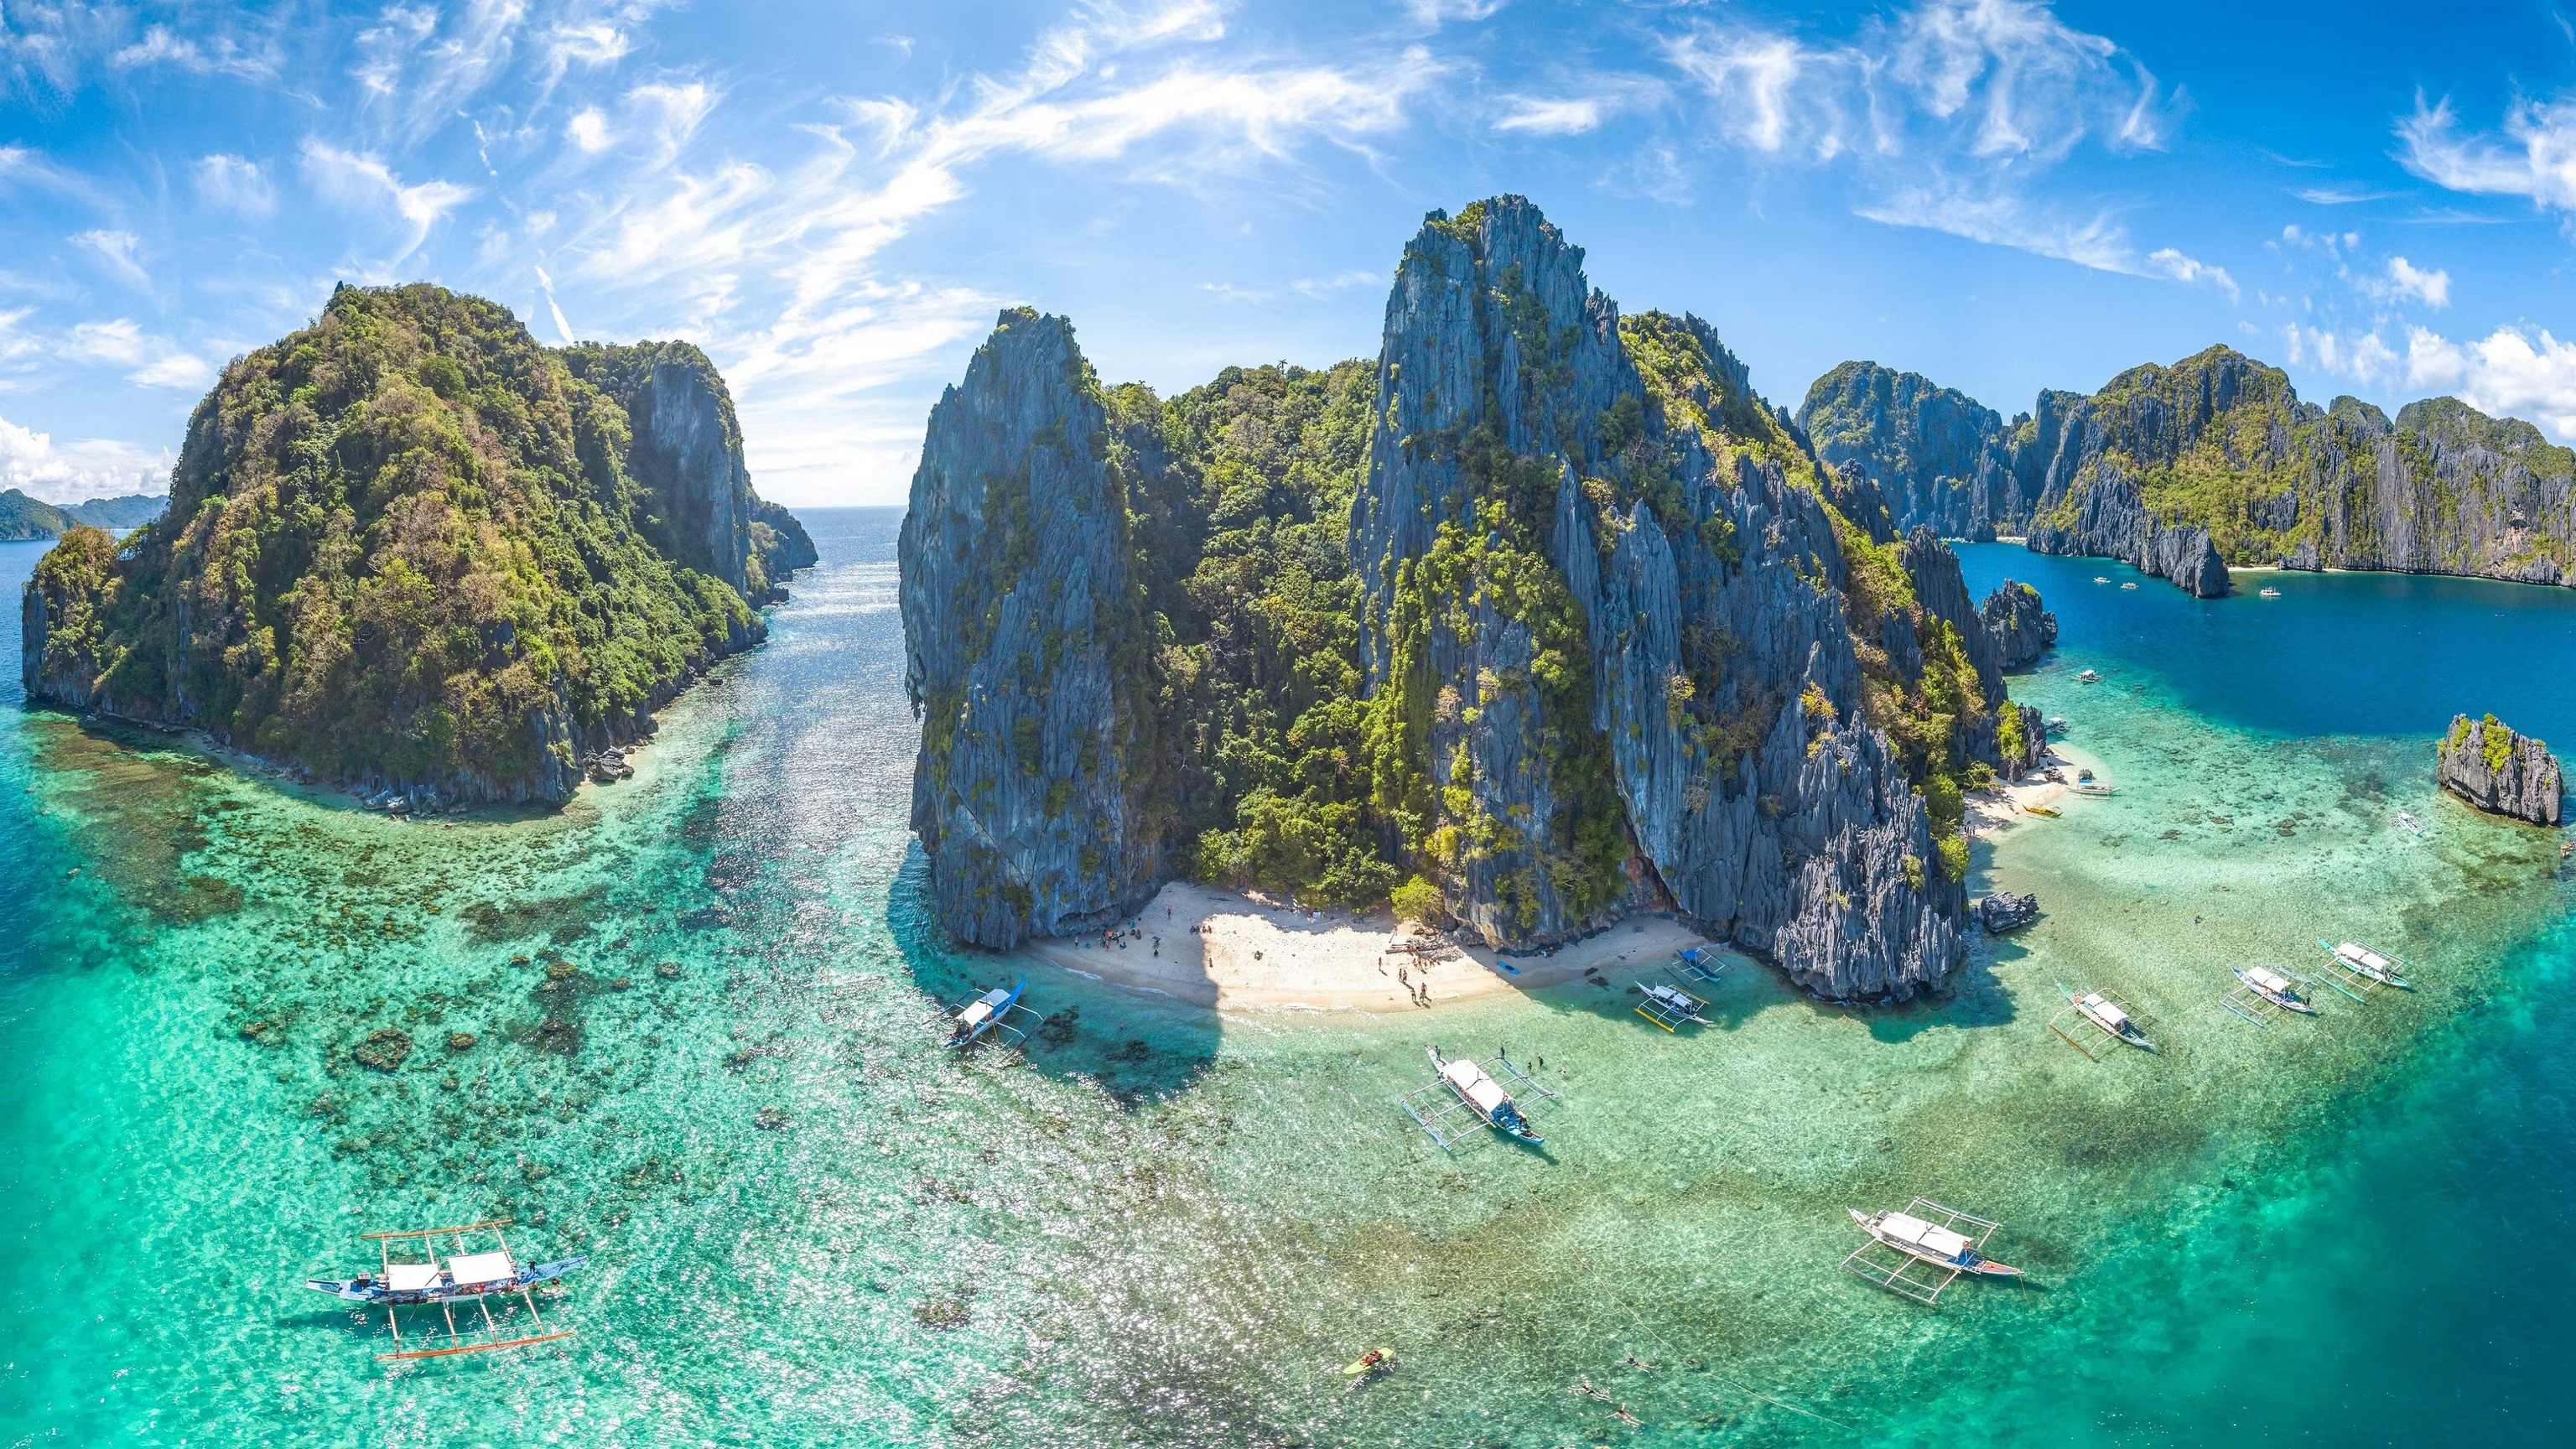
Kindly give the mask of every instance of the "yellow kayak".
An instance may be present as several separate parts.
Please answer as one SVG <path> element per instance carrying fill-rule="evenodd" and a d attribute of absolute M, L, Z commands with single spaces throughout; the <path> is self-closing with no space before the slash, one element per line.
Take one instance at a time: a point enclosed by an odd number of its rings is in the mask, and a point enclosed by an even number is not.
<path fill-rule="evenodd" d="M 1381 1348 L 1373 1350 L 1342 1368 L 1341 1373 L 1348 1377 L 1355 1377 L 1392 1366 L 1396 1360 L 1391 1350 Z"/>
<path fill-rule="evenodd" d="M 2026 808 L 2026 813 L 2051 818 L 2060 818 L 2060 812 L 2053 808 L 2042 805 L 2033 805 Z"/>

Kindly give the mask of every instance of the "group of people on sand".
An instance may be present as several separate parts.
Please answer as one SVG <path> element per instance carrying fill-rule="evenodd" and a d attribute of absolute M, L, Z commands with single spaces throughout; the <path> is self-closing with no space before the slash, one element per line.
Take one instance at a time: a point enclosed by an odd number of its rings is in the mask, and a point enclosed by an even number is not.
<path fill-rule="evenodd" d="M 1126 949 L 1130 939 L 1147 939 L 1145 931 L 1139 923 L 1131 922 L 1122 927 L 1104 929 L 1099 940 L 1099 945 L 1104 949 Z M 1159 957 L 1160 936 L 1156 935 L 1150 938 L 1152 953 Z M 1087 938 L 1080 943 L 1087 947 L 1092 944 Z"/>

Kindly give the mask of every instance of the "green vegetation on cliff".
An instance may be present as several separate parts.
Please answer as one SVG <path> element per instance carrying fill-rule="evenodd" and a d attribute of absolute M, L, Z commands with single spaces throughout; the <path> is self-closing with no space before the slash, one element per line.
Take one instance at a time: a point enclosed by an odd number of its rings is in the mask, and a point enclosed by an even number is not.
<path fill-rule="evenodd" d="M 325 777 L 443 785 L 460 798 L 560 798 L 580 739 L 627 735 L 701 663 L 758 636 L 757 616 L 732 586 L 658 548 L 651 492 L 629 473 L 630 420 L 617 401 L 534 340 L 504 307 L 423 284 L 390 289 L 339 289 L 314 325 L 235 361 L 193 415 L 165 515 L 115 548 L 100 534 L 75 532 L 44 561 L 36 583 L 53 616 L 29 671 L 50 698 L 151 720 L 204 726 L 241 747 L 304 764 Z"/>

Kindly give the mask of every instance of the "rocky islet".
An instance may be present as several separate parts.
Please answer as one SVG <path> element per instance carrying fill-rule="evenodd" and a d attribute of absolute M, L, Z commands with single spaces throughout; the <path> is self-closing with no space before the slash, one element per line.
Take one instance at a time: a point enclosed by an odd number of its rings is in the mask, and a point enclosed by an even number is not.
<path fill-rule="evenodd" d="M 1666 908 L 1774 959 L 1799 983 L 1831 998 L 1902 998 L 1939 986 L 1963 956 L 1962 784 L 2027 758 L 2038 723 L 2005 701 L 1998 652 L 1947 548 L 1929 527 L 1900 534 L 1871 482 L 1823 467 L 1793 422 L 1753 391 L 1744 366 L 1698 318 L 1623 313 L 1585 280 L 1581 255 L 1524 199 L 1508 196 L 1428 219 L 1394 276 L 1345 537 L 1361 718 L 1339 764 L 1364 782 L 1356 802 L 1392 867 L 1427 877 L 1448 911 L 1489 943 L 1521 945 L 1580 935 L 1635 909 Z M 1164 616 L 1146 606 L 1191 560 L 1138 546 L 1188 442 L 1135 421 L 1131 393 L 1099 387 L 1063 319 L 1011 311 L 932 415 L 902 542 L 902 587 L 911 691 L 925 721 L 913 803 L 943 923 L 963 940 L 998 948 L 1111 920 L 1189 863 L 1172 832 L 1183 721 L 1161 712 Z"/>
<path fill-rule="evenodd" d="M 2486 812 L 2553 828 L 2561 824 L 2563 785 L 2560 764 L 2542 741 L 2519 734 L 2490 713 L 2475 721 L 2465 714 L 2457 715 L 2437 747 L 2436 780 L 2445 790 Z"/>

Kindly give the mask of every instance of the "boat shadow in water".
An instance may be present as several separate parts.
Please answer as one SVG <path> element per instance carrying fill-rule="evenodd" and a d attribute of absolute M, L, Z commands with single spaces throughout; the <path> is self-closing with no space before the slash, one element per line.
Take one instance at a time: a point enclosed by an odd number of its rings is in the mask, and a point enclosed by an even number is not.
<path fill-rule="evenodd" d="M 914 841 L 887 898 L 885 924 L 921 997 L 920 1052 L 945 1054 L 963 1070 L 980 1070 L 1005 1060 L 1053 1077 L 1091 1081 L 1124 1107 L 1149 1106 L 1185 1092 L 1210 1070 L 1222 1041 L 1221 1019 L 1213 1005 L 1118 988 L 1062 970 L 1032 971 L 1024 958 L 955 941 L 938 923 L 931 905 L 927 855 Z M 982 1039 L 956 1052 L 946 1048 L 954 1007 L 991 988 L 1006 988 L 1025 977 L 1029 986 L 1021 1001 L 1036 1018 L 1017 1045 Z"/>

